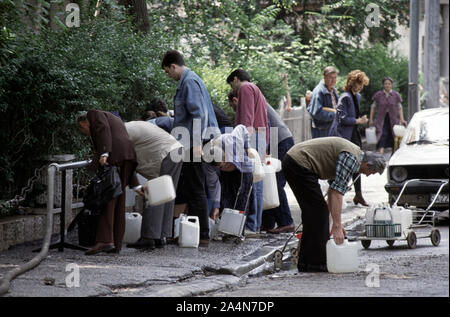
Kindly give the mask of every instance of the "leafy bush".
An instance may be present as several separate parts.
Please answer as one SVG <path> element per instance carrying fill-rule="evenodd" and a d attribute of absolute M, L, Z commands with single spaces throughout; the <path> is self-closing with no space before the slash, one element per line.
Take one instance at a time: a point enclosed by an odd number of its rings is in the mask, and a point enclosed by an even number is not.
<path fill-rule="evenodd" d="M 408 59 L 400 56 L 389 50 L 384 46 L 380 44 L 376 44 L 372 46 L 365 46 L 363 49 L 359 49 L 352 52 L 351 57 L 337 61 L 337 65 L 340 71 L 339 78 L 344 79 L 338 87 L 341 92 L 348 73 L 353 70 L 358 69 L 366 73 L 370 80 L 369 85 L 364 87 L 361 93 L 362 97 L 361 104 L 361 112 L 368 115 L 370 111 L 370 106 L 374 94 L 378 91 L 382 89 L 382 79 L 387 76 L 391 77 L 394 81 L 394 85 L 393 89 L 399 92 L 402 97 L 404 113 L 407 118 L 405 109 L 408 109 L 407 103 L 408 89 Z"/>
<path fill-rule="evenodd" d="M 146 101 L 157 96 L 167 99 L 173 96 L 175 86 L 168 83 L 168 78 L 161 68 L 161 58 L 171 42 L 158 32 L 146 37 L 133 33 L 128 23 L 116 23 L 112 20 L 98 19 L 94 22 L 60 32 L 46 31 L 34 36 L 17 36 L 14 42 L 16 48 L 14 58 L 9 59 L 7 64 L 0 69 L 0 145 L 3 149 L 0 155 L 0 179 L 4 180 L 0 186 L 1 196 L 8 198 L 25 184 L 33 169 L 38 163 L 35 159 L 50 154 L 73 153 L 79 158 L 85 159 L 90 146 L 86 138 L 78 132 L 75 120 L 80 111 L 95 109 L 119 112 L 125 120 L 138 119 Z"/>

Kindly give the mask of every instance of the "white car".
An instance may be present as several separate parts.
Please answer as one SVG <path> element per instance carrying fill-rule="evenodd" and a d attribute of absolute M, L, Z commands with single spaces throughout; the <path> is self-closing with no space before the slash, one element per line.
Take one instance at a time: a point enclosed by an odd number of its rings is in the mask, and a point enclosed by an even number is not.
<path fill-rule="evenodd" d="M 415 113 L 413 117 L 408 125 L 399 147 L 389 160 L 388 169 L 388 183 L 384 186 L 389 195 L 389 200 L 391 204 L 395 201 L 403 185 L 407 180 L 420 179 L 420 181 L 414 181 L 409 183 L 406 187 L 404 192 L 400 198 L 398 205 L 404 205 L 415 206 L 421 208 L 427 208 L 434 198 L 441 184 L 449 180 L 449 107 L 423 110 Z M 449 210 L 449 188 L 448 183 L 442 190 L 432 207 L 433 210 Z"/>

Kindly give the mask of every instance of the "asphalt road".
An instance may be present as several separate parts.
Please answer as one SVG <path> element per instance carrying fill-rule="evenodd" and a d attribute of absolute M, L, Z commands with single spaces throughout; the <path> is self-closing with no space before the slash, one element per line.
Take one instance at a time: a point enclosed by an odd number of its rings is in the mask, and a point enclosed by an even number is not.
<path fill-rule="evenodd" d="M 397 241 L 391 249 L 385 241 L 372 241 L 370 248 L 365 250 L 358 241 L 359 270 L 355 273 L 338 274 L 324 273 L 299 273 L 296 267 L 291 260 L 285 260 L 283 270 L 275 272 L 271 264 L 266 265 L 265 269 L 253 272 L 246 281 L 245 286 L 236 286 L 230 289 L 216 292 L 207 296 L 230 297 L 326 297 L 397 297 L 442 297 L 449 297 L 449 229 L 447 225 L 437 227 L 441 233 L 441 244 L 437 247 L 433 246 L 429 238 L 419 239 L 416 249 L 409 249 L 405 241 Z"/>
<path fill-rule="evenodd" d="M 448 296 L 449 265 L 448 226 L 441 227 L 442 241 L 440 247 L 432 247 L 429 239 L 419 240 L 417 249 L 409 250 L 403 240 L 389 250 L 384 241 L 374 243 L 369 250 L 359 249 L 360 261 L 359 272 L 352 274 L 326 274 L 298 273 L 287 257 L 282 271 L 274 272 L 270 256 L 278 248 L 282 247 L 289 235 L 274 235 L 264 234 L 255 238 L 248 238 L 240 244 L 213 240 L 208 248 L 191 249 L 169 244 L 165 249 L 148 252 L 124 248 L 120 255 L 102 254 L 94 256 L 86 256 L 80 251 L 66 250 L 62 253 L 53 249 L 39 266 L 13 280 L 6 297 L 168 297 L 205 296 L 213 298 L 220 296 L 260 297 L 267 296 Z M 39 242 L 20 245 L 0 253 L 0 277 L 9 270 L 28 261 L 36 255 L 30 251 L 40 246 Z M 384 189 L 385 175 L 375 175 L 362 178 L 362 186 L 366 200 L 372 204 L 388 201 Z M 348 224 L 364 216 L 366 209 L 351 203 L 354 193 L 351 191 L 344 196 L 349 206 L 343 212 L 342 221 Z M 379 287 L 368 287 L 365 282 L 370 272 L 365 272 L 366 268 L 373 268 L 376 264 L 379 269 Z M 300 210 L 291 191 L 286 189 L 296 225 L 300 219 Z M 76 235 L 72 234 L 68 238 L 76 243 Z"/>

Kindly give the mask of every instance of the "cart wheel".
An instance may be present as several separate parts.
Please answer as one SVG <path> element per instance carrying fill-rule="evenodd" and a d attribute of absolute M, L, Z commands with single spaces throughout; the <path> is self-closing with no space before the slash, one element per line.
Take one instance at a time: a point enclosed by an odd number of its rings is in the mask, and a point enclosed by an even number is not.
<path fill-rule="evenodd" d="M 292 258 L 292 262 L 296 265 L 298 262 L 298 255 L 299 251 L 298 249 L 294 247 L 295 248 L 291 248 L 290 253 L 291 251 Z"/>
<path fill-rule="evenodd" d="M 440 231 L 437 229 L 433 229 L 431 232 L 431 236 L 430 236 L 433 246 L 438 246 L 440 243 L 441 238 Z"/>
<path fill-rule="evenodd" d="M 277 272 L 278 271 L 280 270 L 282 266 L 282 262 L 283 254 L 280 250 L 276 250 L 274 254 L 274 268 Z"/>
<path fill-rule="evenodd" d="M 395 241 L 396 240 L 386 240 L 387 243 L 389 247 L 392 247 L 394 245 Z"/>
<path fill-rule="evenodd" d="M 416 234 L 412 231 L 408 233 L 407 238 L 408 247 L 411 249 L 417 248 L 416 247 L 417 243 L 417 239 Z"/>
<path fill-rule="evenodd" d="M 297 248 L 294 247 L 290 249 L 290 252 L 293 257 L 295 257 L 297 254 Z"/>
<path fill-rule="evenodd" d="M 361 240 L 361 243 L 364 248 L 367 249 L 369 248 L 371 244 L 371 240 Z"/>

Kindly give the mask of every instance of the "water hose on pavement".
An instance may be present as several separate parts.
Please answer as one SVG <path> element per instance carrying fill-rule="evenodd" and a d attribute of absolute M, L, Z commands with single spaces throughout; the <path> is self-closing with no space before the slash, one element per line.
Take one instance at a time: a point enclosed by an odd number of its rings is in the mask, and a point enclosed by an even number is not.
<path fill-rule="evenodd" d="M 48 198 L 47 207 L 46 230 L 41 250 L 35 257 L 28 262 L 13 269 L 7 272 L 1 280 L 0 285 L 0 295 L 3 295 L 7 293 L 9 289 L 11 281 L 18 276 L 34 268 L 40 264 L 46 257 L 49 249 L 51 237 L 53 232 L 53 204 L 49 202 L 53 202 L 53 197 L 54 193 L 52 189 L 47 191 Z M 53 188 L 54 182 L 54 177 L 56 169 L 56 165 L 52 164 L 48 168 L 48 188 Z"/>

